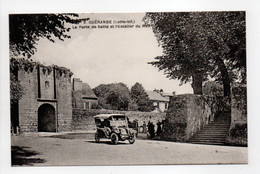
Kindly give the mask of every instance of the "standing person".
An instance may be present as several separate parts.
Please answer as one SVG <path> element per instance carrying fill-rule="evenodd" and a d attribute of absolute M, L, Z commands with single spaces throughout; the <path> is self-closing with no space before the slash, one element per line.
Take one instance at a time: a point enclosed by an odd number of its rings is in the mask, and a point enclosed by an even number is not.
<path fill-rule="evenodd" d="M 162 132 L 164 129 L 165 120 L 162 120 L 161 124 Z"/>
<path fill-rule="evenodd" d="M 147 131 L 147 126 L 144 120 L 143 123 L 143 133 L 146 133 Z"/>
<path fill-rule="evenodd" d="M 160 136 L 162 132 L 161 125 L 162 124 L 158 119 L 157 126 L 157 136 Z"/>
<path fill-rule="evenodd" d="M 155 136 L 155 133 L 154 126 L 153 122 L 149 122 L 148 125 L 148 131 L 150 135 L 151 139 Z"/>

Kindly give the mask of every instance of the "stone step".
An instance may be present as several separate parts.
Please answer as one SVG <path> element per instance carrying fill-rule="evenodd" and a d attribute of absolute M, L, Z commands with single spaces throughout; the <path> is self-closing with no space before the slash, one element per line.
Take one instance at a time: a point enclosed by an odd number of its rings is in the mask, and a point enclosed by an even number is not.
<path fill-rule="evenodd" d="M 226 134 L 217 134 L 213 135 L 212 133 L 212 135 L 202 134 L 198 134 L 192 137 L 193 138 L 202 137 L 215 138 L 222 137 L 226 137 Z"/>
<path fill-rule="evenodd" d="M 217 125 L 219 126 L 214 125 L 210 126 L 210 125 L 205 126 L 207 127 L 203 127 L 203 129 L 210 129 L 217 128 L 215 129 L 219 128 L 223 128 L 228 129 L 231 127 L 229 126 L 221 126 Z"/>
<path fill-rule="evenodd" d="M 225 137 L 221 137 L 217 138 L 217 137 L 212 138 L 208 137 L 196 137 L 198 138 L 193 138 L 189 141 L 225 141 Z"/>
<path fill-rule="evenodd" d="M 229 126 L 208 126 L 206 127 L 202 128 L 204 129 L 228 129 L 231 127 Z"/>
<path fill-rule="evenodd" d="M 230 113 L 225 113 L 220 116 L 200 130 L 197 134 L 190 138 L 190 139 L 188 142 L 196 144 L 207 144 L 222 145 L 225 143 L 225 139 L 229 130 L 230 126 L 231 118 Z"/>
<path fill-rule="evenodd" d="M 227 129 L 231 126 L 217 126 L 211 125 L 213 126 L 208 125 L 208 126 L 203 128 L 203 129 L 207 129 L 218 128 L 225 128 Z"/>
<path fill-rule="evenodd" d="M 211 124 L 207 125 L 203 128 L 207 128 L 218 127 L 230 127 L 230 123 L 229 125 L 226 125 L 214 124 Z"/>
<path fill-rule="evenodd" d="M 216 122 L 212 122 L 207 125 L 229 125 L 229 122 L 222 122 L 224 123 Z"/>
<path fill-rule="evenodd" d="M 189 141 L 189 143 L 193 143 L 202 144 L 210 144 L 214 143 L 221 144 L 225 144 L 225 141 L 218 141 L 214 140 L 212 141 Z"/>
<path fill-rule="evenodd" d="M 199 144 L 212 145 L 223 145 L 226 143 L 222 142 L 197 142 L 193 141 L 195 142 L 190 142 L 188 143 L 195 144 Z"/>
<path fill-rule="evenodd" d="M 215 142 L 220 143 L 223 142 L 221 143 L 225 142 L 225 139 L 211 139 L 205 140 L 207 139 L 198 140 L 194 139 L 196 140 L 189 140 L 189 142 Z"/>
<path fill-rule="evenodd" d="M 208 130 L 203 129 L 199 132 L 224 132 L 230 130 L 228 129 L 218 128 L 220 129 L 206 129 Z"/>
<path fill-rule="evenodd" d="M 217 121 L 219 122 L 224 121 L 228 121 L 232 119 L 230 118 L 219 118 L 217 119 L 216 119 L 212 122 Z"/>
<path fill-rule="evenodd" d="M 230 124 L 229 123 L 221 124 L 217 123 L 219 124 L 213 124 L 211 123 L 205 126 L 229 126 Z"/>
<path fill-rule="evenodd" d="M 211 134 L 212 135 L 204 134 L 199 134 L 198 136 L 198 134 L 194 136 L 191 138 L 202 137 L 207 137 L 211 138 L 212 136 L 212 138 L 217 137 L 226 137 L 226 134 L 213 134 L 215 135 Z"/>
<path fill-rule="evenodd" d="M 198 133 L 202 133 L 207 132 L 205 133 L 209 132 L 213 132 L 214 134 L 214 132 L 218 133 L 222 133 L 227 131 L 230 129 L 217 129 L 207 130 L 203 130 L 203 129 Z"/>
<path fill-rule="evenodd" d="M 227 134 L 226 131 L 224 132 L 203 132 L 199 134 L 202 135 L 207 135 L 211 136 L 216 135 L 226 135 Z"/>
<path fill-rule="evenodd" d="M 221 122 L 230 121 L 232 119 L 220 119 L 212 121 L 213 122 Z"/>
<path fill-rule="evenodd" d="M 229 126 L 211 126 L 213 127 L 208 126 L 210 127 L 204 127 L 203 129 L 207 130 L 205 129 L 214 130 L 218 130 L 216 129 L 224 130 L 229 129 Z"/>
<path fill-rule="evenodd" d="M 225 130 L 217 130 L 213 131 L 215 130 L 210 130 L 206 131 L 204 130 L 199 132 L 198 134 L 210 134 L 208 135 L 217 134 L 215 135 L 220 134 L 226 134 L 228 130 L 229 129 Z"/>

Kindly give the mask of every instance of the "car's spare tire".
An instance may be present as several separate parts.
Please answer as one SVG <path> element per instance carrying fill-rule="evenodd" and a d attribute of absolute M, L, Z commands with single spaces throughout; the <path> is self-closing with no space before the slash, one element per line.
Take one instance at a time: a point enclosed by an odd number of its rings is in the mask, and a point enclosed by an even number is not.
<path fill-rule="evenodd" d="M 118 142 L 118 135 L 116 133 L 112 133 L 110 137 L 111 139 L 111 143 L 113 144 L 117 144 Z"/>

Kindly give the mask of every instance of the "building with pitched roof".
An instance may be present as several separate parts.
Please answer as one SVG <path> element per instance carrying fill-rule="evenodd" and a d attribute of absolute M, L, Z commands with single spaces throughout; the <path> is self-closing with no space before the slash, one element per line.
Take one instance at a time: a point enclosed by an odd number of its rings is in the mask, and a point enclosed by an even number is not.
<path fill-rule="evenodd" d="M 168 96 L 166 97 L 163 96 L 161 92 L 157 91 L 146 91 L 146 94 L 147 92 L 149 98 L 153 103 L 153 105 L 155 109 L 154 111 L 157 112 L 163 112 L 167 110 L 168 108 L 169 103 L 170 99 Z"/>
<path fill-rule="evenodd" d="M 98 103 L 97 97 L 94 93 L 90 87 L 87 83 L 83 83 L 79 78 L 73 78 L 72 93 L 72 106 L 73 108 L 82 109 L 91 109 L 93 105 L 97 105 Z"/>

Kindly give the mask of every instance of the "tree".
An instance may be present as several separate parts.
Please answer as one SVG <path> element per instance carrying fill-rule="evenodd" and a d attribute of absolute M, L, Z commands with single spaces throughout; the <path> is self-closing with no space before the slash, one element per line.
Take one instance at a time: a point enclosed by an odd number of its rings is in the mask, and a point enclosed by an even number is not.
<path fill-rule="evenodd" d="M 224 92 L 223 94 L 223 85 L 222 85 L 219 83 L 215 81 L 208 81 L 204 83 L 203 86 L 203 94 L 214 96 L 223 96 Z"/>
<path fill-rule="evenodd" d="M 23 95 L 23 91 L 21 86 L 20 83 L 20 82 L 15 75 L 11 73 L 10 76 L 10 95 L 11 105 L 15 103 L 17 103 L 18 100 L 21 99 L 22 95 Z"/>
<path fill-rule="evenodd" d="M 93 91 L 98 98 L 99 104 L 102 108 L 108 109 L 123 110 L 128 110 L 129 105 L 130 101 L 130 93 L 128 88 L 125 84 L 121 83 L 115 83 L 111 84 L 106 84 L 108 85 L 102 84 L 94 88 Z"/>
<path fill-rule="evenodd" d="M 35 45 L 36 45 L 40 38 L 46 38 L 50 41 L 55 43 L 54 38 L 57 38 L 62 41 L 67 38 L 71 37 L 67 34 L 71 29 L 68 24 L 78 24 L 81 22 L 88 20 L 88 18 L 79 19 L 77 14 L 10 14 L 9 17 L 9 24 L 10 50 L 11 54 L 16 55 L 22 55 L 27 57 L 31 57 L 35 53 L 36 49 Z"/>
<path fill-rule="evenodd" d="M 121 83 L 117 83 L 119 84 L 113 84 L 111 89 L 110 90 L 107 95 L 107 103 L 111 105 L 112 107 L 112 109 L 119 110 L 128 110 L 128 105 L 130 101 L 129 89 L 128 88 L 125 84 Z"/>
<path fill-rule="evenodd" d="M 183 12 L 181 13 L 147 13 L 144 20 L 152 25 L 156 37 L 163 50 L 163 55 L 155 58 L 155 61 L 149 63 L 163 71 L 164 71 L 168 78 L 181 80 L 181 84 L 192 80 L 192 87 L 194 91 L 194 94 L 202 94 L 202 82 L 206 80 L 210 77 L 223 82 L 224 88 L 224 95 L 227 96 L 230 94 L 231 72 L 236 75 L 234 79 L 239 79 L 237 71 L 243 74 L 244 77 L 246 67 L 245 62 L 245 56 L 239 56 L 239 52 L 245 48 L 245 12 Z"/>
<path fill-rule="evenodd" d="M 148 96 L 143 87 L 140 83 L 136 82 L 134 86 L 133 85 L 130 91 L 130 96 L 132 100 L 136 102 L 139 111 L 151 111 L 153 110 L 153 106 L 151 101 L 150 101 Z"/>

